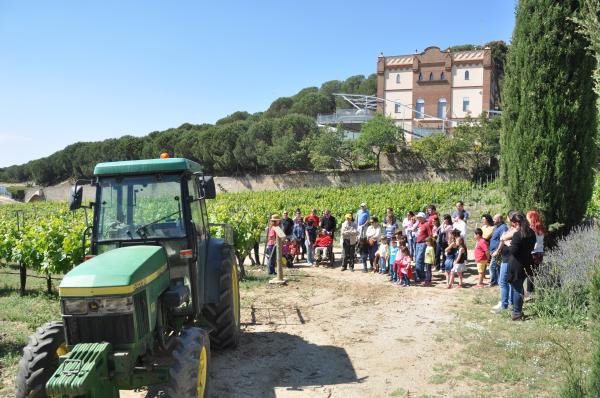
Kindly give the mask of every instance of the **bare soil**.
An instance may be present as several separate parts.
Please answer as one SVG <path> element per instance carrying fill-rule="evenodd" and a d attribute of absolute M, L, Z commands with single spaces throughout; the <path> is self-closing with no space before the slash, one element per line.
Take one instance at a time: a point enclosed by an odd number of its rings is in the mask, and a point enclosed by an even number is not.
<path fill-rule="evenodd" d="M 314 268 L 302 267 L 284 270 L 290 282 L 285 286 L 265 284 L 241 291 L 243 332 L 238 349 L 213 353 L 210 374 L 212 396 L 221 398 L 234 397 L 376 397 L 399 396 L 405 397 L 478 395 L 480 383 L 470 380 L 457 381 L 438 377 L 441 369 L 454 359 L 454 353 L 461 349 L 461 343 L 448 334 L 455 310 L 472 289 L 446 289 L 442 274 L 434 273 L 435 286 L 402 288 L 391 284 L 387 275 L 361 272 L 363 267 L 358 264 L 354 272 L 341 272 L 340 268 Z M 147 394 L 121 393 L 123 397 L 139 397 Z M 475 275 L 467 279 L 466 287 L 473 284 Z"/>

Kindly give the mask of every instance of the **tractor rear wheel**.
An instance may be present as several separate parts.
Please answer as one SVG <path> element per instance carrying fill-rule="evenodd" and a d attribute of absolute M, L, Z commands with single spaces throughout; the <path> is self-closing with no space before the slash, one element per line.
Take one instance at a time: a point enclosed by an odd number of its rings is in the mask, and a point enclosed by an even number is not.
<path fill-rule="evenodd" d="M 46 383 L 57 369 L 59 365 L 59 356 L 66 354 L 66 349 L 63 323 L 60 321 L 54 321 L 45 324 L 37 329 L 34 334 L 29 337 L 29 341 L 23 351 L 23 356 L 20 361 L 16 381 L 16 398 L 47 398 L 45 387 Z"/>
<path fill-rule="evenodd" d="M 213 346 L 219 349 L 230 348 L 236 347 L 239 343 L 240 331 L 240 307 L 239 280 L 236 259 L 231 245 L 224 245 L 223 262 L 221 267 L 222 273 L 220 278 L 219 295 L 219 302 L 215 304 L 207 304 L 203 310 L 203 314 L 205 319 L 213 330 L 211 334 L 211 341 Z"/>
<path fill-rule="evenodd" d="M 182 397 L 197 398 L 203 398 L 209 396 L 208 387 L 208 374 L 210 363 L 210 341 L 207 333 L 202 329 L 194 327 L 190 327 L 182 330 L 181 334 L 176 339 L 172 355 L 173 362 L 169 371 L 170 380 L 164 391 L 169 398 L 178 398 Z"/>

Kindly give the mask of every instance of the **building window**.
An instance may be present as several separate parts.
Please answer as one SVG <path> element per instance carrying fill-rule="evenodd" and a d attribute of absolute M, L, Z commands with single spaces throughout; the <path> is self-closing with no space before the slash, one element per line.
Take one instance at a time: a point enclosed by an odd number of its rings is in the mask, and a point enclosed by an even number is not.
<path fill-rule="evenodd" d="M 396 77 L 396 82 L 397 84 L 401 83 L 401 79 L 400 74 L 397 74 Z"/>
<path fill-rule="evenodd" d="M 463 100 L 463 112 L 469 112 L 469 106 L 470 104 L 469 97 L 464 97 Z"/>
<path fill-rule="evenodd" d="M 437 117 L 441 119 L 445 119 L 446 117 L 446 107 L 447 103 L 445 98 L 441 98 L 438 100 Z"/>
<path fill-rule="evenodd" d="M 395 103 L 395 113 L 401 113 L 401 104 L 399 103 Z"/>
<path fill-rule="evenodd" d="M 423 77 L 422 73 L 419 73 L 418 80 L 421 81 L 423 80 Z"/>
<path fill-rule="evenodd" d="M 469 72 L 467 69 L 464 73 L 464 78 L 465 80 L 469 80 L 470 77 Z"/>
<path fill-rule="evenodd" d="M 424 111 L 425 101 L 422 99 L 418 99 L 416 103 L 416 118 L 421 119 L 423 119 L 425 116 Z"/>
<path fill-rule="evenodd" d="M 432 71 L 429 76 L 429 80 L 431 81 L 434 80 L 434 74 Z"/>
<path fill-rule="evenodd" d="M 440 80 L 444 80 L 446 79 L 445 72 L 441 72 L 440 76 Z"/>

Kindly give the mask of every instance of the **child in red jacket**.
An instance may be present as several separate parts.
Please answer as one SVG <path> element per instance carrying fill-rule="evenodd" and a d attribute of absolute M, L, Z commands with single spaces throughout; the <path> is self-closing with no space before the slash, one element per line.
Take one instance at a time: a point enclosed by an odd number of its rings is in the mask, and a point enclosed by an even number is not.
<path fill-rule="evenodd" d="M 401 250 L 402 254 L 394 263 L 395 268 L 396 266 L 396 271 L 400 278 L 399 284 L 405 287 L 410 287 L 410 280 L 412 276 L 412 272 L 410 252 L 408 247 L 404 246 Z"/>

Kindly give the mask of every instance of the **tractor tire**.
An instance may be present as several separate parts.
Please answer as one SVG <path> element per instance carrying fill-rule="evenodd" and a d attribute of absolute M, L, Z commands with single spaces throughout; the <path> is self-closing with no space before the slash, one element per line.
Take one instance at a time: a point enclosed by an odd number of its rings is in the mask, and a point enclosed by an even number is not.
<path fill-rule="evenodd" d="M 172 355 L 173 361 L 169 370 L 170 380 L 164 391 L 166 397 L 173 398 L 204 398 L 209 396 L 209 376 L 208 378 L 210 363 L 210 341 L 207 332 L 202 329 L 194 327 L 190 327 L 182 330 L 181 334 L 176 339 Z"/>
<path fill-rule="evenodd" d="M 236 259 L 231 245 L 224 245 L 223 263 L 221 267 L 221 271 L 219 291 L 219 302 L 215 304 L 207 304 L 203 310 L 203 314 L 204 318 L 212 329 L 211 336 L 211 342 L 213 346 L 218 349 L 233 348 L 239 344 L 240 332 L 240 307 L 239 280 Z"/>
<path fill-rule="evenodd" d="M 46 383 L 57 369 L 59 365 L 59 356 L 66 354 L 64 327 L 62 321 L 54 321 L 45 324 L 37 329 L 34 334 L 29 337 L 29 341 L 23 350 L 23 356 L 20 360 L 16 380 L 16 398 L 44 398 L 48 397 L 45 388 Z"/>

